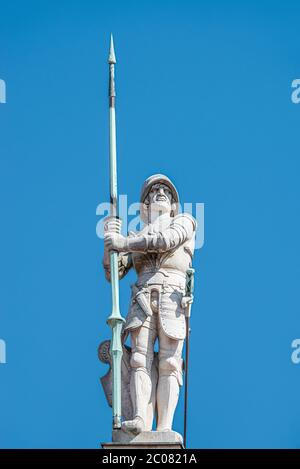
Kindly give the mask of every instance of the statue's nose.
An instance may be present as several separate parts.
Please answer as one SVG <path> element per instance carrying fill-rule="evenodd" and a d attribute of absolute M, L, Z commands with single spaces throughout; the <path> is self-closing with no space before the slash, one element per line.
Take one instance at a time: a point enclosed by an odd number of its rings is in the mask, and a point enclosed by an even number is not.
<path fill-rule="evenodd" d="M 159 188 L 159 194 L 164 194 L 164 190 L 161 186 L 161 188 Z"/>

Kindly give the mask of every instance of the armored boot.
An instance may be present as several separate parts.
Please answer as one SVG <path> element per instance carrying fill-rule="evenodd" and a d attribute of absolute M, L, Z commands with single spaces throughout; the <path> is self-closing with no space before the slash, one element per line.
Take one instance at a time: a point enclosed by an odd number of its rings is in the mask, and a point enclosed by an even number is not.
<path fill-rule="evenodd" d="M 144 422 L 142 418 L 138 416 L 132 420 L 128 420 L 123 422 L 122 425 L 122 430 L 127 433 L 134 434 L 132 435 L 137 435 L 143 431 L 144 429 Z"/>
<path fill-rule="evenodd" d="M 158 414 L 157 431 L 165 431 L 172 430 L 172 426 L 174 414 L 177 405 L 179 394 L 179 385 L 177 377 L 173 375 L 163 375 L 159 377 L 157 392 L 157 402 Z"/>
<path fill-rule="evenodd" d="M 151 379 L 148 373 L 142 369 L 132 369 L 132 372 L 130 386 L 130 390 L 133 407 L 133 413 L 134 417 L 133 420 L 124 421 L 122 425 L 122 430 L 128 433 L 136 435 L 144 431 L 147 419 L 147 414 L 148 406 L 151 396 L 152 385 L 151 384 Z"/>

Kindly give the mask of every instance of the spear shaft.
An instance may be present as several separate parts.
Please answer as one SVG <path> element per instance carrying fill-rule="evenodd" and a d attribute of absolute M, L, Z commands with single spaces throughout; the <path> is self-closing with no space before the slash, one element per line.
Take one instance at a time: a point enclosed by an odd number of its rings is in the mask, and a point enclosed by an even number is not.
<path fill-rule="evenodd" d="M 112 360 L 112 400 L 113 422 L 113 429 L 117 429 L 121 428 L 121 372 L 122 350 L 121 333 L 124 320 L 120 313 L 119 302 L 119 283 L 118 260 L 118 252 L 111 250 L 110 257 L 111 287 L 112 297 L 112 311 L 107 321 L 112 330 L 112 337 L 110 349 Z M 109 129 L 110 175 L 110 216 L 118 217 L 117 195 L 117 169 L 116 146 L 116 130 L 115 107 L 115 95 L 114 66 L 116 62 L 114 50 L 113 37 L 111 36 L 109 57 L 108 61 L 109 65 Z"/>

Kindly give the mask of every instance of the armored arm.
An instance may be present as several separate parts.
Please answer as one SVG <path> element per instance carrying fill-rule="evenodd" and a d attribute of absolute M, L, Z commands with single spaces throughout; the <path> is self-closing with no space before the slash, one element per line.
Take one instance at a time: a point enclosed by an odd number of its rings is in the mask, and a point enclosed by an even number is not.
<path fill-rule="evenodd" d="M 196 229 L 196 222 L 193 217 L 187 214 L 181 214 L 176 216 L 170 225 L 166 230 L 157 233 L 138 235 L 134 237 L 127 237 L 125 243 L 125 250 L 129 252 L 165 252 L 173 249 L 181 245 L 186 241 L 192 238 Z"/>

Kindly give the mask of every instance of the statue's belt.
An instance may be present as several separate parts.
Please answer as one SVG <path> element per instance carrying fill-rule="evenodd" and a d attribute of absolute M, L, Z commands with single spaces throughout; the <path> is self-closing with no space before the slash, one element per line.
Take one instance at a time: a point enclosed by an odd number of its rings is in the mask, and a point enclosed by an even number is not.
<path fill-rule="evenodd" d="M 140 272 L 136 283 L 132 285 L 132 306 L 138 304 L 141 310 L 144 312 L 145 316 L 152 316 L 153 312 L 157 309 L 159 300 L 155 294 L 153 299 L 153 293 L 157 290 L 161 293 L 166 293 L 173 289 L 180 289 L 184 296 L 186 276 L 183 272 L 169 269 L 160 269 L 158 270 L 144 270 Z M 132 328 L 132 322 L 130 321 L 126 324 L 125 328 Z M 136 320 L 136 313 L 134 308 L 132 311 Z M 156 305 L 152 303 L 154 298 Z M 139 322 L 137 326 L 141 325 Z"/>
<path fill-rule="evenodd" d="M 158 270 L 145 270 L 141 273 L 139 273 L 137 282 L 136 283 L 136 287 L 141 288 L 153 285 L 157 285 L 166 286 L 168 285 L 177 287 L 181 289 L 185 289 L 186 275 L 182 272 L 177 270 L 165 269 L 160 269 Z"/>

